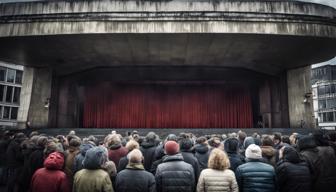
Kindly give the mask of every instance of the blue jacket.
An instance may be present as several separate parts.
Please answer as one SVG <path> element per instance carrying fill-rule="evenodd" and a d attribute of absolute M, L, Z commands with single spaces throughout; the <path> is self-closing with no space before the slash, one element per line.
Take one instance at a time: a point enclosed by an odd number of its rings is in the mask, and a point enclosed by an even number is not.
<path fill-rule="evenodd" d="M 275 192 L 277 187 L 276 186 L 276 177 L 274 168 L 270 165 L 265 163 L 263 163 L 258 160 L 247 160 L 248 162 L 239 166 L 236 171 L 236 177 L 240 192 Z"/>

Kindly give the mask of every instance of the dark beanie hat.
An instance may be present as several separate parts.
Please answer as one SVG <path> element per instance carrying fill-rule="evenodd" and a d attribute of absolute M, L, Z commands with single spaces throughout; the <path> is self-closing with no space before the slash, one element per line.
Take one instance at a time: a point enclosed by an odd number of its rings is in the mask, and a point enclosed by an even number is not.
<path fill-rule="evenodd" d="M 173 141 L 167 141 L 165 144 L 164 148 L 167 155 L 174 155 L 178 153 L 179 151 L 179 144 L 177 142 Z"/>

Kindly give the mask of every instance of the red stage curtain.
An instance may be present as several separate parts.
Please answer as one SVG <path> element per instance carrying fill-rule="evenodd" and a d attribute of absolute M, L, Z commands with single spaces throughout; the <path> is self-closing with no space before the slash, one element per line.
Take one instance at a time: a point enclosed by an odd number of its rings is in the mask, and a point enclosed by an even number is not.
<path fill-rule="evenodd" d="M 223 84 L 210 83 L 206 84 L 202 83 L 188 83 L 182 82 L 168 83 L 145 84 L 107 84 L 98 86 L 86 87 L 83 117 L 83 126 L 93 128 L 249 128 L 253 126 L 251 97 L 248 89 L 243 87 L 231 86 Z"/>

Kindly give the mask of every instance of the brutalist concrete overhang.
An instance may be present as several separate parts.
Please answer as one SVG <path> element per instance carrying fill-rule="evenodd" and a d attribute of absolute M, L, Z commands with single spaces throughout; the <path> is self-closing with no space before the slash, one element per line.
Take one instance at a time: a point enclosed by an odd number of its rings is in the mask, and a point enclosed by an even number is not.
<path fill-rule="evenodd" d="M 108 0 L 106 1 L 52 1 L 21 3 L 12 3 L 0 4 L 0 60 L 36 67 L 50 67 L 58 74 L 67 74 L 97 67 L 130 66 L 199 66 L 234 67 L 247 69 L 268 74 L 277 74 L 288 69 L 305 66 L 334 57 L 336 52 L 336 10 L 327 6 L 316 4 L 292 1 L 192 1 L 184 0 L 162 1 L 124 1 Z"/>

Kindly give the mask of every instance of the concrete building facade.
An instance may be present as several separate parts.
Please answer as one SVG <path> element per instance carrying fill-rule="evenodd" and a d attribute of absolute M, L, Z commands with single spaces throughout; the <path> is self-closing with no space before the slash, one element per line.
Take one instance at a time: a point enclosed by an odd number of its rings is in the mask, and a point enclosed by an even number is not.
<path fill-rule="evenodd" d="M 32 127 L 83 127 L 87 107 L 88 95 L 92 87 L 102 86 L 106 83 L 116 85 L 120 82 L 124 85 L 130 82 L 143 82 L 142 86 L 148 82 L 155 84 L 168 81 L 180 83 L 191 82 L 234 85 L 248 90 L 253 121 L 251 126 L 256 127 L 259 120 L 266 127 L 276 128 L 283 127 L 315 127 L 310 84 L 310 64 L 330 59 L 336 55 L 336 9 L 318 4 L 293 1 L 264 1 L 260 0 L 242 1 L 193 1 L 183 0 L 161 1 L 138 1 L 96 0 L 93 1 L 47 1 L 6 3 L 0 4 L 0 61 L 25 65 L 24 77 L 21 94 L 28 95 L 22 103 L 18 120 L 22 128 L 28 124 Z M 311 102 L 301 102 L 307 98 Z"/>
<path fill-rule="evenodd" d="M 312 68 L 312 85 L 313 93 L 314 109 L 314 113 L 316 121 L 318 127 L 326 129 L 335 129 L 336 125 L 336 68 L 335 64 L 336 59 L 335 58 L 323 64 L 325 65 Z"/>

